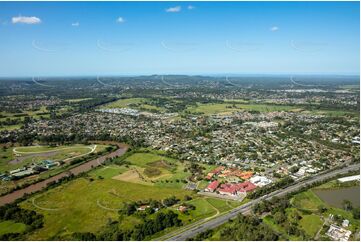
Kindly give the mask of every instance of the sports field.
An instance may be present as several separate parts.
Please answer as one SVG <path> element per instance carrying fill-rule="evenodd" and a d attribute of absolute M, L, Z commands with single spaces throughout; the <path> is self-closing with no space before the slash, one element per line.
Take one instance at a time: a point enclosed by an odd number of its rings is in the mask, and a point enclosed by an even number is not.
<path fill-rule="evenodd" d="M 43 160 L 62 161 L 66 163 L 74 159 L 86 156 L 86 155 L 94 153 L 105 150 L 106 145 L 88 145 L 76 144 L 78 145 L 62 146 L 53 147 L 47 146 L 35 146 L 13 147 L 4 147 L 0 149 L 0 173 L 8 171 L 19 168 L 32 163 L 36 163 Z"/>

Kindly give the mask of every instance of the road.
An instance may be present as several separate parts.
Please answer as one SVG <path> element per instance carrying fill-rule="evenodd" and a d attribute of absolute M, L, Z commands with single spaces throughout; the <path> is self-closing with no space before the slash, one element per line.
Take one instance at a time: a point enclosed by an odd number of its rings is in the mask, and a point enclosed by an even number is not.
<path fill-rule="evenodd" d="M 343 174 L 360 169 L 360 164 L 353 164 L 341 169 L 331 171 L 327 173 L 319 174 L 304 181 L 301 181 L 298 183 L 283 189 L 275 191 L 264 196 L 251 201 L 243 205 L 232 210 L 225 214 L 203 223 L 195 223 L 194 226 L 189 226 L 186 230 L 174 235 L 172 235 L 176 233 L 174 231 L 171 236 L 165 239 L 171 241 L 175 240 L 178 241 L 184 241 L 195 236 L 200 233 L 205 231 L 208 229 L 212 229 L 217 227 L 225 223 L 230 219 L 235 217 L 240 213 L 244 214 L 250 212 L 251 212 L 253 206 L 262 200 L 269 200 L 275 196 L 283 196 L 291 192 L 296 191 L 304 186 L 333 177 L 340 174 Z"/>

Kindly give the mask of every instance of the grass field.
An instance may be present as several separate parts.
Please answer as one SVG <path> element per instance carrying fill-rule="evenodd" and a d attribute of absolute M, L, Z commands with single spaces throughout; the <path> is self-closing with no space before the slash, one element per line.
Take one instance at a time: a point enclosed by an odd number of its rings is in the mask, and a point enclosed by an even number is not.
<path fill-rule="evenodd" d="M 18 124 L 14 125 L 9 125 L 1 127 L 0 126 L 0 131 L 7 130 L 9 131 L 19 129 L 21 128 L 22 124 Z"/>
<path fill-rule="evenodd" d="M 277 111 L 298 111 L 297 107 L 291 106 L 279 105 L 257 104 L 237 104 L 233 105 L 232 103 L 208 104 L 199 104 L 199 102 L 197 107 L 191 107 L 187 110 L 193 113 L 204 113 L 205 115 L 220 114 L 228 114 L 234 112 L 243 110 L 250 111 L 268 112 Z"/>
<path fill-rule="evenodd" d="M 185 165 L 184 163 L 168 157 L 152 153 L 135 153 L 126 159 L 131 165 L 131 169 L 125 173 L 116 178 L 124 181 L 157 186 L 161 187 L 176 188 L 182 188 L 184 184 L 181 181 L 191 174 L 184 171 Z"/>
<path fill-rule="evenodd" d="M 302 218 L 299 223 L 301 228 L 306 232 L 308 236 L 314 237 L 323 224 L 323 222 L 319 216 L 315 214 L 310 214 L 312 215 L 303 215 Z"/>
<path fill-rule="evenodd" d="M 28 116 L 29 117 L 36 118 L 45 117 L 49 117 L 49 113 L 45 106 L 42 106 L 39 110 L 35 111 L 23 111 L 19 113 L 0 112 L 0 120 L 2 121 L 8 119 L 6 118 L 12 119 L 16 119 L 21 118 L 19 119 L 24 120 L 24 117 Z"/>
<path fill-rule="evenodd" d="M 175 195 L 181 199 L 187 194 L 192 194 L 189 191 L 177 189 L 143 185 L 121 181 L 109 178 L 115 175 L 124 172 L 125 167 L 111 166 L 110 167 L 97 169 L 89 173 L 89 176 L 93 178 L 93 181 L 84 178 L 80 178 L 58 187 L 33 197 L 22 203 L 21 206 L 38 211 L 40 213 L 44 214 L 45 218 L 45 227 L 30 235 L 29 239 L 42 240 L 49 238 L 59 233 L 65 235 L 74 232 L 84 232 L 88 231 L 95 232 L 102 226 L 106 224 L 109 219 L 118 219 L 117 209 L 121 208 L 124 202 L 143 200 L 152 198 L 158 200 Z M 35 203 L 37 207 L 33 205 L 33 198 L 35 198 Z M 42 210 L 49 208 L 53 210 Z"/>
<path fill-rule="evenodd" d="M 18 223 L 11 221 L 4 221 L 0 222 L 0 235 L 6 234 L 9 233 L 21 233 L 25 231 L 26 227 L 26 225 L 22 223 Z"/>
<path fill-rule="evenodd" d="M 301 209 L 313 211 L 317 211 L 317 210 L 319 206 L 324 204 L 321 199 L 310 190 L 303 192 L 298 194 L 294 196 L 291 200 L 292 205 L 299 209 Z"/>
<path fill-rule="evenodd" d="M 79 178 L 42 193 L 36 195 L 21 203 L 22 207 L 34 210 L 45 215 L 45 222 L 44 227 L 29 235 L 26 239 L 33 240 L 55 239 L 57 235 L 68 236 L 74 232 L 96 232 L 109 221 L 119 219 L 118 211 L 125 202 L 153 199 L 162 200 L 174 195 L 182 201 L 193 205 L 197 208 L 185 214 L 177 211 L 179 204 L 169 208 L 178 213 L 184 224 L 190 223 L 226 212 L 240 203 L 213 198 L 208 198 L 197 195 L 191 191 L 182 189 L 184 183 L 174 181 L 187 177 L 190 173 L 184 172 L 185 164 L 171 158 L 152 153 L 135 153 L 125 159 L 131 164 L 121 166 L 115 165 L 103 166 L 93 170 L 85 177 Z M 144 171 L 149 167 L 158 169 L 163 173 L 156 178 L 152 177 L 140 182 L 139 175 L 133 177 L 131 172 L 135 170 L 145 176 Z M 136 215 L 124 216 L 120 220 L 122 228 L 132 228 L 141 221 Z M 184 201 L 185 194 L 194 198 L 189 201 Z M 168 231 L 178 228 L 169 228 Z"/>
<path fill-rule="evenodd" d="M 127 99 L 120 99 L 114 102 L 109 103 L 102 106 L 101 108 L 139 108 L 137 109 L 152 111 L 150 110 L 164 111 L 164 109 L 153 105 L 148 104 L 146 98 L 129 98 Z"/>
<path fill-rule="evenodd" d="M 282 105 L 268 104 L 251 104 L 236 102 L 228 102 L 224 103 L 220 103 L 200 104 L 199 102 L 197 107 L 190 107 L 186 110 L 192 113 L 201 113 L 205 115 L 222 114 L 227 115 L 225 114 L 230 114 L 233 112 L 245 110 L 243 111 L 271 112 L 278 111 L 282 111 L 297 112 L 308 113 L 332 116 L 340 116 L 349 115 L 353 116 L 358 115 L 358 112 L 353 112 L 341 110 L 309 110 L 295 106 Z"/>

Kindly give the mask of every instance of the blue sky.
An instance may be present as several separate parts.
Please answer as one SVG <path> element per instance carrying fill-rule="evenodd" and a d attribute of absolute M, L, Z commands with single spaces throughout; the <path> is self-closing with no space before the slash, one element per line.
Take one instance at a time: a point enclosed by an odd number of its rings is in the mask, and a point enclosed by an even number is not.
<path fill-rule="evenodd" d="M 0 76 L 45 76 L 110 75 L 169 74 L 342 74 L 358 74 L 360 62 L 359 31 L 359 2 L 160 2 L 0 2 Z"/>

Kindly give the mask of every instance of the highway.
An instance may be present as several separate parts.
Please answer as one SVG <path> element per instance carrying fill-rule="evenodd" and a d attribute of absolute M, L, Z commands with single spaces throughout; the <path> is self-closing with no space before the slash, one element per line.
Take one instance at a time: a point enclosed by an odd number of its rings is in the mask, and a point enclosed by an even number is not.
<path fill-rule="evenodd" d="M 192 227 L 192 225 L 187 226 L 187 230 L 182 230 L 182 227 L 180 233 L 173 232 L 166 240 L 173 241 L 184 241 L 195 236 L 200 233 L 205 231 L 208 229 L 212 229 L 217 227 L 225 223 L 230 219 L 235 217 L 240 213 L 244 214 L 250 212 L 253 206 L 262 200 L 268 200 L 275 196 L 283 196 L 288 193 L 296 191 L 304 186 L 310 185 L 315 182 L 321 181 L 338 175 L 347 173 L 351 171 L 355 171 L 360 169 L 360 164 L 353 164 L 340 169 L 331 171 L 326 173 L 318 174 L 308 179 L 295 184 L 285 188 L 270 193 L 264 196 L 251 201 L 241 206 L 234 209 L 223 215 L 216 217 L 215 218 L 203 223 L 195 223 Z"/>

